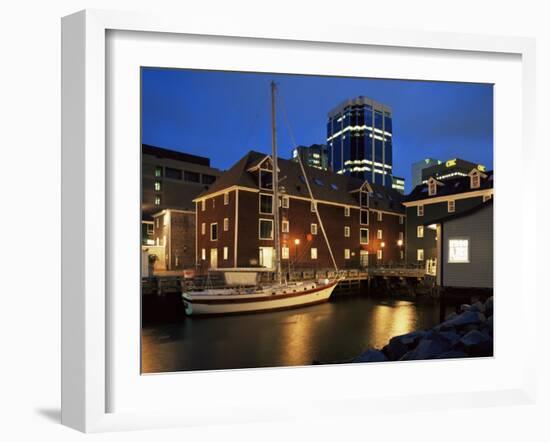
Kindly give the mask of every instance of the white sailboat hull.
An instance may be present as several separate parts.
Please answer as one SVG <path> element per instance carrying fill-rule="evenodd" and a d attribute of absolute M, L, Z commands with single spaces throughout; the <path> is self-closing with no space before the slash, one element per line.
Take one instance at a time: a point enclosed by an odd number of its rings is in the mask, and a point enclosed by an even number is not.
<path fill-rule="evenodd" d="M 277 310 L 322 303 L 328 300 L 337 284 L 337 280 L 326 284 L 317 284 L 294 288 L 290 287 L 285 290 L 272 292 L 271 290 L 253 291 L 246 294 L 230 294 L 228 290 L 202 294 L 198 292 L 183 294 L 183 298 L 186 314 L 191 315 L 211 315 L 228 314 Z"/>

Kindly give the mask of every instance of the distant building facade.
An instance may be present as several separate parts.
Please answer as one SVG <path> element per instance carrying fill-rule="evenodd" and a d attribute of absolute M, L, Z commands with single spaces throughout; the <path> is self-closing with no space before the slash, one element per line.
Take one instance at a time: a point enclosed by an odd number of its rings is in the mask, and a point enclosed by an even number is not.
<path fill-rule="evenodd" d="M 393 189 L 402 194 L 404 194 L 405 190 L 405 179 L 402 177 L 398 177 L 394 175 L 392 177 L 392 189 Z"/>
<path fill-rule="evenodd" d="M 426 158 L 426 159 L 416 162 L 412 164 L 411 172 L 412 180 L 412 190 L 417 186 L 422 184 L 422 174 L 423 170 L 432 166 L 443 164 L 441 160 L 430 158 Z"/>
<path fill-rule="evenodd" d="M 329 147 L 329 168 L 334 172 L 374 183 L 392 188 L 393 163 L 393 144 L 392 140 L 393 132 L 391 108 L 366 97 L 361 96 L 345 101 L 329 112 L 327 127 L 327 143 Z"/>
<path fill-rule="evenodd" d="M 471 170 L 475 168 L 482 172 L 486 172 L 486 167 L 483 165 L 464 160 L 459 158 L 456 158 L 445 161 L 440 164 L 430 166 L 422 169 L 422 184 L 426 184 L 429 178 L 433 177 L 439 180 L 445 180 L 460 177 L 467 177 Z"/>
<path fill-rule="evenodd" d="M 429 273 L 436 274 L 437 267 L 441 264 L 438 260 L 438 233 L 435 221 L 450 215 L 458 215 L 471 209 L 487 201 L 493 197 L 493 171 L 482 172 L 477 168 L 473 168 L 467 176 L 461 176 L 440 180 L 430 177 L 427 183 L 417 186 L 403 201 L 406 211 L 407 224 L 406 229 L 406 259 L 408 263 L 415 263 L 426 266 Z"/>
<path fill-rule="evenodd" d="M 281 183 L 280 208 L 281 260 L 283 268 L 307 268 L 332 269 L 332 261 L 316 214 L 318 210 L 339 269 L 401 262 L 404 258 L 404 238 L 405 226 L 404 211 L 399 193 L 388 187 L 306 166 L 307 174 L 317 205 L 311 200 L 302 171 L 295 161 L 279 159 L 279 173 L 284 179 Z M 250 151 L 230 169 L 209 189 L 196 198 L 197 227 L 196 264 L 204 271 L 214 268 L 256 268 L 272 269 L 274 265 L 274 209 L 272 182 L 272 163 L 270 155 Z"/>
<path fill-rule="evenodd" d="M 309 146 L 298 146 L 292 150 L 292 160 L 297 161 L 299 156 L 304 165 L 324 170 L 329 170 L 328 146 L 323 144 L 314 144 Z"/>

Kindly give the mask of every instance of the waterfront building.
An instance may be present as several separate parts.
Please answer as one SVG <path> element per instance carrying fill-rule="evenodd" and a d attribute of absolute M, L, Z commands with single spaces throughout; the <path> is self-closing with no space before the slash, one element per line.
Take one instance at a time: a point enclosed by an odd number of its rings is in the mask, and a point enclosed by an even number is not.
<path fill-rule="evenodd" d="M 452 213 L 439 219 L 428 221 L 435 226 L 437 237 L 442 239 L 437 244 L 437 284 L 444 287 L 461 288 L 470 288 L 493 289 L 493 200 L 492 198 L 478 204 L 470 209 L 457 213 Z"/>
<path fill-rule="evenodd" d="M 412 164 L 411 172 L 412 180 L 412 186 L 413 190 L 418 185 L 422 184 L 422 172 L 423 170 L 432 166 L 442 164 L 441 160 L 430 158 L 426 158 L 426 159 L 416 162 Z"/>
<path fill-rule="evenodd" d="M 402 177 L 398 177 L 394 175 L 392 175 L 392 189 L 393 189 L 402 194 L 404 194 L 405 190 L 405 179 Z"/>
<path fill-rule="evenodd" d="M 393 156 L 392 139 L 393 133 L 391 108 L 366 97 L 360 96 L 345 101 L 329 112 L 327 128 L 327 143 L 329 147 L 329 166 L 332 171 L 392 188 L 393 163 Z"/>
<path fill-rule="evenodd" d="M 422 183 L 426 184 L 429 178 L 433 177 L 439 180 L 445 180 L 457 177 L 466 177 L 472 169 L 476 168 L 482 172 L 486 172 L 486 167 L 483 165 L 475 163 L 458 158 L 454 158 L 440 163 L 442 164 L 436 164 L 422 169 Z"/>
<path fill-rule="evenodd" d="M 482 172 L 476 167 L 471 170 L 467 176 L 459 176 L 442 180 L 438 180 L 433 177 L 429 178 L 427 183 L 416 186 L 410 194 L 404 198 L 403 204 L 406 208 L 406 217 L 407 221 L 405 238 L 406 242 L 406 259 L 408 263 L 417 263 L 425 266 L 428 273 L 435 275 L 438 263 L 437 238 L 437 231 L 435 221 L 449 215 L 459 215 L 492 198 L 493 194 L 493 171 Z"/>
<path fill-rule="evenodd" d="M 304 165 L 306 165 L 324 170 L 328 170 L 329 166 L 328 151 L 328 146 L 323 144 L 315 144 L 308 146 L 298 146 L 292 150 L 292 160 L 297 161 L 299 156 Z"/>
<path fill-rule="evenodd" d="M 316 213 L 318 209 L 336 261 L 340 268 L 354 268 L 401 262 L 404 258 L 404 242 L 405 220 L 400 194 L 391 188 L 352 177 L 305 166 L 307 176 L 315 202 L 310 197 L 305 178 L 298 163 L 290 160 L 278 159 L 280 177 L 280 211 L 281 259 L 284 269 L 329 269 L 333 267 L 328 248 L 323 236 Z M 202 271 L 213 268 L 257 268 L 272 269 L 274 265 L 274 228 L 272 178 L 272 163 L 270 155 L 252 151 L 242 158 L 216 181 L 211 187 L 196 198 L 196 262 Z"/>

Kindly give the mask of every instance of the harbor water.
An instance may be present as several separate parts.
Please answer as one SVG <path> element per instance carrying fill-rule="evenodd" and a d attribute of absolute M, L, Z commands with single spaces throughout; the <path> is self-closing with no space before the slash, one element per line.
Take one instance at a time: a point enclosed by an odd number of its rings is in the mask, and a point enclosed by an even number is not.
<path fill-rule="evenodd" d="M 416 330 L 431 328 L 440 322 L 440 302 L 430 298 L 407 300 L 388 297 L 343 296 L 331 298 L 330 302 L 318 305 L 282 311 L 214 317 L 182 317 L 177 321 L 145 325 L 142 329 L 142 373 L 156 373 L 195 370 L 208 370 L 311 365 L 313 361 L 328 362 L 346 361 L 358 355 L 368 348 L 382 348 L 392 337 Z M 448 305 L 444 311 L 454 311 L 456 306 Z"/>

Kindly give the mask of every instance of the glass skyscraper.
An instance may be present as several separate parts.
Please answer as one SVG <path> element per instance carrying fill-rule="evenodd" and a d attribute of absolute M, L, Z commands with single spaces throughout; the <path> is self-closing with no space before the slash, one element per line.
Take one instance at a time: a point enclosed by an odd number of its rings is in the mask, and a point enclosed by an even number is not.
<path fill-rule="evenodd" d="M 360 96 L 355 98 L 347 100 L 328 113 L 327 136 L 327 143 L 329 147 L 329 162 L 331 170 L 337 173 L 349 175 L 375 183 L 391 187 L 393 170 L 392 143 L 392 115 L 391 108 L 366 97 Z"/>

